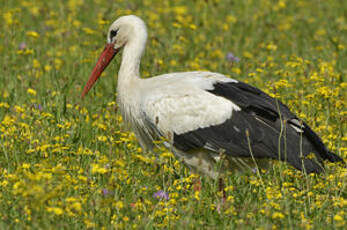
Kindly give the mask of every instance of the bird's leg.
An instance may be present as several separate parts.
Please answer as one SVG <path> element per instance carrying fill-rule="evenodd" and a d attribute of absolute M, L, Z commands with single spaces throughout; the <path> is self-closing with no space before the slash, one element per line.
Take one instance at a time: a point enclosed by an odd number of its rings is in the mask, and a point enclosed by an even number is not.
<path fill-rule="evenodd" d="M 225 189 L 225 184 L 223 179 L 224 171 L 226 171 L 226 167 L 225 166 L 227 165 L 227 161 L 225 161 L 226 156 L 225 154 L 225 150 L 220 150 L 219 155 L 219 160 L 216 161 L 219 173 L 218 180 L 218 184 L 219 188 L 218 191 L 221 192 L 222 196 L 223 204 L 226 200 L 226 193 L 224 189 Z"/>
<path fill-rule="evenodd" d="M 196 177 L 198 178 L 194 178 L 193 181 L 193 190 L 196 191 L 201 191 L 201 182 L 200 177 Z"/>
<path fill-rule="evenodd" d="M 219 180 L 219 192 L 223 193 L 222 194 L 222 199 L 224 203 L 226 201 L 226 197 L 225 184 L 223 178 L 220 177 Z"/>
<path fill-rule="evenodd" d="M 223 179 L 224 178 L 220 177 L 218 179 L 218 194 L 222 194 L 222 197 L 220 201 L 217 201 L 216 208 L 218 213 L 221 214 L 222 212 L 222 211 L 227 209 L 229 205 L 228 206 L 227 200 L 225 188 L 225 184 Z"/>

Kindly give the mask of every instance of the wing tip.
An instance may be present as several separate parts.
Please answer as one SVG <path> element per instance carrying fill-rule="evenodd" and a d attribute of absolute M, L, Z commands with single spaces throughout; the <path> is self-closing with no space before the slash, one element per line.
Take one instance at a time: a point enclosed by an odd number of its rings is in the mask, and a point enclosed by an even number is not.
<path fill-rule="evenodd" d="M 326 159 L 330 161 L 331 162 L 340 162 L 344 164 L 345 164 L 345 162 L 341 157 L 336 154 L 332 152 L 328 151 L 326 157 Z"/>
<path fill-rule="evenodd" d="M 325 170 L 324 163 L 309 159 L 303 159 L 302 163 L 299 167 L 295 167 L 298 169 L 302 171 L 307 174 L 313 173 L 318 174 L 319 174 L 326 171 Z M 328 152 L 327 156 L 325 159 L 331 162 L 336 163 L 341 162 L 339 163 L 346 164 L 344 160 L 339 156 L 331 152 Z"/>

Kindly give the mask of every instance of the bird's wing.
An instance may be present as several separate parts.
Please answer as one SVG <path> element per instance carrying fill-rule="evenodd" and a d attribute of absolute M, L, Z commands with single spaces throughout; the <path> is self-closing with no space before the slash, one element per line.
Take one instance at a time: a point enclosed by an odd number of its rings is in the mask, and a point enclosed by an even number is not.
<path fill-rule="evenodd" d="M 196 148 L 206 148 L 218 150 L 221 149 L 231 156 L 245 157 L 249 157 L 253 154 L 254 158 L 269 158 L 282 160 L 288 162 L 298 169 L 308 172 L 320 172 L 323 168 L 322 160 L 327 159 L 331 161 L 343 161 L 338 156 L 329 152 L 324 145 L 319 137 L 311 130 L 309 126 L 295 116 L 285 105 L 256 88 L 241 82 L 235 82 L 225 83 L 224 82 L 214 84 L 214 88 L 207 91 L 214 95 L 222 97 L 231 101 L 242 109 L 234 112 L 231 117 L 221 124 L 184 133 L 184 134 L 174 136 L 174 145 L 186 151 Z M 314 152 L 316 159 L 309 159 L 304 157 Z"/>
<path fill-rule="evenodd" d="M 283 125 L 277 121 L 281 121 L 286 123 L 290 129 L 295 131 L 296 135 L 303 136 L 311 143 L 318 152 L 321 158 L 325 160 L 336 161 L 342 161 L 342 159 L 331 154 L 329 152 L 319 137 L 308 125 L 289 110 L 289 108 L 280 101 L 271 97 L 259 89 L 242 82 L 231 82 L 229 83 L 220 83 L 214 84 L 214 89 L 208 91 L 214 94 L 229 99 L 242 108 L 243 111 L 254 116 L 258 120 L 260 119 L 268 125 L 274 128 L 278 125 Z M 276 130 L 280 130 L 278 126 Z"/>
<path fill-rule="evenodd" d="M 244 83 L 235 81 L 229 82 L 214 81 L 211 86 L 204 88 L 192 86 L 162 90 L 159 96 L 145 99 L 143 111 L 148 120 L 161 136 L 168 138 L 176 148 L 186 152 L 203 148 L 210 151 L 223 152 L 233 157 L 248 157 L 277 159 L 289 162 L 296 168 L 310 172 L 320 172 L 323 168 L 322 160 L 327 159 L 331 161 L 337 161 L 342 159 L 328 151 L 318 136 L 303 122 L 294 115 L 285 105 L 256 88 Z M 315 153 L 316 159 L 303 158 L 310 153 Z"/>
<path fill-rule="evenodd" d="M 146 97 L 142 105 L 145 117 L 158 131 L 162 136 L 169 137 L 174 134 L 179 135 L 202 128 L 206 128 L 212 126 L 221 124 L 229 118 L 231 117 L 234 111 L 240 110 L 240 108 L 229 100 L 212 94 L 207 91 L 197 88 L 184 87 L 186 88 L 176 89 L 176 90 L 169 88 L 163 90 L 159 93 L 153 93 L 154 96 Z"/>

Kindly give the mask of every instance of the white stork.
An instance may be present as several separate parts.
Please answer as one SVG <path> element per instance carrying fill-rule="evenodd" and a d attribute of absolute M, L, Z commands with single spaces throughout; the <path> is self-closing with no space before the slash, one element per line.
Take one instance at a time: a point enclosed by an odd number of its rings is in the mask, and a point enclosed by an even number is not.
<path fill-rule="evenodd" d="M 105 49 L 100 56 L 82 93 L 84 97 L 116 54 L 123 48 L 122 59 L 118 75 L 117 99 L 123 118 L 130 126 L 143 148 L 150 150 L 153 146 L 153 140 L 165 139 L 175 155 L 183 161 L 189 168 L 195 172 L 217 178 L 221 170 L 252 168 L 256 166 L 263 167 L 264 160 L 275 159 L 287 162 L 296 168 L 306 173 L 318 173 L 324 170 L 323 160 L 328 160 L 332 162 L 343 161 L 340 157 L 328 151 L 317 134 L 313 132 L 307 124 L 295 116 L 285 105 L 256 88 L 240 81 L 231 79 L 219 73 L 209 72 L 186 72 L 166 74 L 147 79 L 141 79 L 139 70 L 141 58 L 146 44 L 147 34 L 145 23 L 137 16 L 130 15 L 118 18 L 109 28 Z M 226 160 L 220 169 L 216 167 L 220 155 L 224 155 Z M 305 157 L 311 153 L 315 155 L 314 159 Z"/>

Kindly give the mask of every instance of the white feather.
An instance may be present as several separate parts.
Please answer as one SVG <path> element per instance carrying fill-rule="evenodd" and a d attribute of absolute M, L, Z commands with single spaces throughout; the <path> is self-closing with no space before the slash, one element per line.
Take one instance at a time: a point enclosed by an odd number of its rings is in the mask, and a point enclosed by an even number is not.
<path fill-rule="evenodd" d="M 232 111 L 239 111 L 240 109 L 237 105 L 226 99 L 205 91 L 213 89 L 213 84 L 218 81 L 229 82 L 235 81 L 220 74 L 208 72 L 187 72 L 185 73 L 178 73 L 162 75 L 154 78 L 148 79 L 142 89 L 149 93 L 143 95 L 141 105 L 142 109 L 145 113 L 163 134 L 173 133 L 180 134 L 198 129 L 221 124 L 232 116 Z"/>

